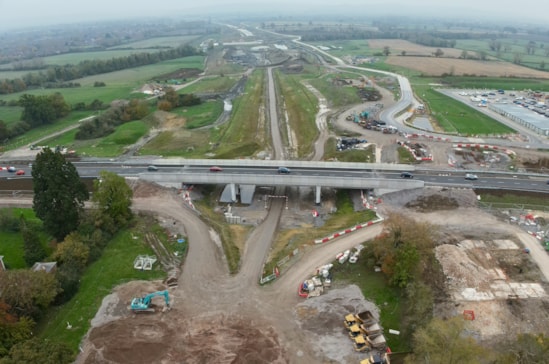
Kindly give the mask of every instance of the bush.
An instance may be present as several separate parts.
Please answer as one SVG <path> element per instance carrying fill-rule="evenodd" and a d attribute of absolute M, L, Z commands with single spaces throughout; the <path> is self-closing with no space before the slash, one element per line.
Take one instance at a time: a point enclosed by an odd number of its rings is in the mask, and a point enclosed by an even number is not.
<path fill-rule="evenodd" d="M 0 210 L 0 229 L 4 231 L 13 232 L 19 232 L 20 230 L 20 223 L 19 218 L 15 217 L 11 211 L 3 209 L 4 210 Z"/>

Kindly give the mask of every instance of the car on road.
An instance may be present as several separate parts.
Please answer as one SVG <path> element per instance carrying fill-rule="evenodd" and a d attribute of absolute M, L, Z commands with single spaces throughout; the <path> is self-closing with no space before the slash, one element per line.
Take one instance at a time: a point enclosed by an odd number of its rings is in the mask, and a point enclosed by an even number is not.
<path fill-rule="evenodd" d="M 25 171 L 23 170 L 18 170 L 14 173 L 17 175 L 25 175 Z"/>
<path fill-rule="evenodd" d="M 414 177 L 412 173 L 408 172 L 403 172 L 400 174 L 400 178 L 406 178 L 413 179 Z"/>
<path fill-rule="evenodd" d="M 212 166 L 209 168 L 210 172 L 221 172 L 224 170 L 221 167 L 217 166 Z"/>
<path fill-rule="evenodd" d="M 279 167 L 278 169 L 278 173 L 281 174 L 290 174 L 291 172 L 289 168 L 285 167 Z"/>
<path fill-rule="evenodd" d="M 465 179 L 468 180 L 478 180 L 478 176 L 474 174 L 467 173 L 465 176 Z"/>
<path fill-rule="evenodd" d="M 154 165 L 149 165 L 147 168 L 148 171 L 158 171 L 158 167 L 157 167 Z"/>
<path fill-rule="evenodd" d="M 16 172 L 16 168 L 12 166 L 11 166 L 7 168 L 8 172 L 12 173 Z"/>

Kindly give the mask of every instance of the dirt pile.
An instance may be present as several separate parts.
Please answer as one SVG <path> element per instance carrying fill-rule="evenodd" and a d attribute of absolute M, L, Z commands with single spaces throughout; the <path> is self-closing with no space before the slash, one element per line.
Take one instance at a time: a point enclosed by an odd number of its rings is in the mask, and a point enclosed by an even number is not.
<path fill-rule="evenodd" d="M 164 305 L 161 298 L 156 298 L 153 302 L 158 309 L 155 313 L 134 313 L 129 310 L 129 303 L 133 297 L 140 297 L 147 293 L 167 289 L 160 282 L 134 281 L 117 287 L 114 292 L 105 298 L 94 320 L 78 363 L 205 363 L 209 362 L 222 363 L 287 363 L 286 355 L 273 328 L 263 322 L 255 321 L 243 316 L 230 316 L 208 313 L 204 315 L 191 317 L 184 312 L 185 308 L 177 306 L 178 292 L 170 289 L 170 298 L 173 309 L 165 312 L 159 309 Z"/>
<path fill-rule="evenodd" d="M 148 313 L 134 314 L 95 328 L 89 334 L 86 347 L 78 362 L 87 364 L 98 363 L 192 363 L 287 363 L 286 355 L 279 342 L 277 334 L 272 327 L 268 327 L 264 323 L 251 321 L 250 318 L 218 315 L 202 317 L 187 317 L 183 311 L 174 310 L 164 313 Z"/>
<path fill-rule="evenodd" d="M 405 207 L 414 209 L 421 212 L 425 212 L 443 210 L 451 210 L 457 208 L 459 205 L 458 201 L 452 197 L 436 195 L 432 195 L 430 196 L 419 196 L 416 200 L 406 203 Z"/>
<path fill-rule="evenodd" d="M 432 188 L 427 187 L 422 189 L 406 190 L 400 191 L 383 195 L 383 203 L 391 207 L 395 207 L 399 208 L 404 207 L 413 209 L 419 212 L 428 212 L 446 210 L 453 210 L 459 208 L 464 208 L 475 207 L 477 203 L 477 199 L 473 190 L 469 189 L 458 189 L 434 187 Z"/>

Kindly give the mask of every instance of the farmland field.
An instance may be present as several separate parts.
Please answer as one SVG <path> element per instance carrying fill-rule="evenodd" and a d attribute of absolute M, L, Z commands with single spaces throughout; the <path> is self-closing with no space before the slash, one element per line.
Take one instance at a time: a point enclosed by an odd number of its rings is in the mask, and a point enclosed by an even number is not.
<path fill-rule="evenodd" d="M 113 50 L 89 52 L 70 53 L 46 57 L 42 58 L 47 65 L 56 65 L 77 64 L 82 61 L 89 60 L 108 60 L 114 58 L 123 57 L 138 53 L 155 53 L 161 51 L 158 49 L 141 49 L 137 50 L 133 49 L 120 49 L 118 50 Z"/>
<path fill-rule="evenodd" d="M 9 79 L 14 79 L 21 78 L 25 75 L 31 71 L 26 70 L 22 71 L 17 71 L 5 69 L 1 69 L 0 72 L 0 80 Z"/>
<path fill-rule="evenodd" d="M 485 76 L 490 77 L 508 77 L 549 79 L 549 72 L 545 72 L 528 68 L 505 62 L 499 61 L 482 61 L 446 58 L 426 57 L 390 56 L 386 60 L 387 64 L 409 68 L 420 72 L 426 75 L 437 76 L 444 74 Z"/>
<path fill-rule="evenodd" d="M 0 106 L 0 120 L 4 121 L 8 126 L 20 120 L 20 117 L 23 110 L 23 108 L 18 106 Z"/>
<path fill-rule="evenodd" d="M 20 96 L 25 93 L 35 95 L 48 95 L 59 91 L 64 97 L 67 103 L 72 104 L 79 102 L 89 103 L 95 99 L 108 103 L 116 99 L 126 98 L 138 98 L 145 97 L 141 94 L 132 94 L 133 91 L 139 88 L 146 82 L 157 76 L 175 71 L 181 68 L 198 68 L 202 69 L 204 56 L 192 56 L 161 62 L 156 64 L 144 66 L 97 75 L 74 80 L 82 85 L 82 87 L 76 88 L 46 89 L 41 89 L 29 90 L 19 93 L 6 95 L 2 95 L 0 99 L 7 101 L 19 99 Z M 107 87 L 92 87 L 95 81 L 101 81 L 106 83 Z"/>
<path fill-rule="evenodd" d="M 368 42 L 370 48 L 381 51 L 387 46 L 389 49 L 392 55 L 401 54 L 402 51 L 406 52 L 406 56 L 431 56 L 439 47 L 432 47 L 425 46 L 413 43 L 408 41 L 396 39 L 370 39 Z M 461 55 L 462 51 L 461 49 L 447 48 L 440 47 L 443 52 L 445 57 L 452 57 L 457 58 Z"/>
<path fill-rule="evenodd" d="M 112 47 L 107 50 L 120 50 L 124 49 L 133 48 L 132 52 L 135 52 L 136 49 L 144 49 L 156 47 L 165 47 L 174 48 L 182 45 L 187 44 L 197 39 L 199 37 L 195 35 L 189 35 L 185 36 L 181 36 L 161 37 L 148 39 L 125 44 Z"/>

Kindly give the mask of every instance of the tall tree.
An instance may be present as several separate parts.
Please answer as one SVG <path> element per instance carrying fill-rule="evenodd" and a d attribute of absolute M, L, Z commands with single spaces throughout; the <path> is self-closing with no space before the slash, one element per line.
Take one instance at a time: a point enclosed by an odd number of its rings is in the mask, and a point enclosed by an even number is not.
<path fill-rule="evenodd" d="M 27 266 L 31 266 L 35 263 L 40 261 L 48 255 L 42 246 L 38 235 L 34 227 L 30 226 L 27 223 L 25 218 L 21 215 L 20 224 L 20 229 L 23 237 L 24 251 L 24 258 Z"/>
<path fill-rule="evenodd" d="M 29 363 L 44 364 L 68 364 L 74 362 L 74 352 L 64 343 L 57 342 L 46 340 L 42 340 L 38 338 L 34 338 L 15 345 L 10 351 L 9 356 L 1 360 L 1 364 L 25 364 Z"/>
<path fill-rule="evenodd" d="M 445 321 L 437 318 L 433 319 L 427 326 L 416 331 L 413 337 L 414 349 L 414 353 L 405 359 L 405 363 L 443 363 L 447 364 L 478 363 L 483 363 L 482 359 L 487 359 L 489 352 L 481 346 L 471 337 L 465 335 L 466 322 L 463 318 L 458 316 Z"/>
<path fill-rule="evenodd" d="M 55 275 L 41 271 L 36 271 L 26 270 L 11 270 L 0 272 L 0 292 L 2 292 L 2 299 L 12 307 L 13 311 L 22 316 L 38 317 L 42 311 L 48 307 L 58 293 L 58 284 L 55 278 Z"/>
<path fill-rule="evenodd" d="M 52 257 L 59 263 L 61 267 L 65 265 L 69 265 L 75 268 L 80 272 L 82 272 L 86 266 L 88 262 L 90 249 L 82 241 L 78 233 L 74 232 L 65 237 L 65 239 L 62 243 L 58 244 Z"/>
<path fill-rule="evenodd" d="M 122 227 L 126 226 L 131 220 L 133 216 L 131 208 L 133 194 L 131 189 L 126 182 L 124 178 L 112 172 L 102 171 L 99 179 L 94 182 L 94 191 L 92 198 L 96 208 L 97 220 L 102 222 L 103 228 L 112 233 Z"/>
<path fill-rule="evenodd" d="M 547 360 L 549 352 L 549 338 L 543 334 L 519 334 L 516 341 L 509 343 L 503 353 L 500 354 L 496 363 L 499 364 L 517 364 L 540 363 L 547 363 Z"/>
<path fill-rule="evenodd" d="M 14 315 L 10 314 L 10 306 L 0 300 L 0 358 L 8 354 L 11 347 L 21 341 L 28 339 L 32 336 L 32 330 L 34 323 L 31 319 L 24 317 L 19 319 Z"/>
<path fill-rule="evenodd" d="M 54 152 L 47 148 L 38 154 L 32 168 L 32 174 L 34 187 L 33 208 L 37 217 L 43 221 L 44 229 L 59 241 L 63 240 L 66 235 L 75 230 L 78 226 L 80 215 L 85 201 L 89 199 L 89 194 L 76 169 L 60 152 Z"/>

